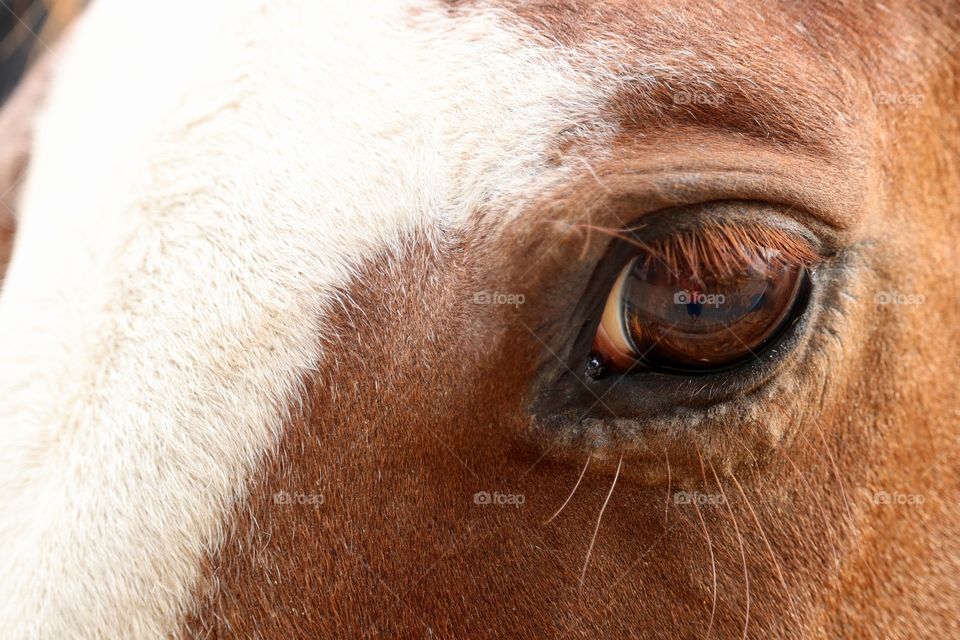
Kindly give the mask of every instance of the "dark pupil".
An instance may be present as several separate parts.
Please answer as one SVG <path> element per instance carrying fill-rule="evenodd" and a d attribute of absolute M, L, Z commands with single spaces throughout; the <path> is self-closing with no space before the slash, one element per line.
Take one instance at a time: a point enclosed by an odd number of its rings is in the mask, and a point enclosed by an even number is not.
<path fill-rule="evenodd" d="M 676 272 L 654 257 L 642 256 L 635 262 L 624 284 L 624 322 L 636 352 L 648 365 L 684 369 L 714 368 L 734 364 L 758 354 L 791 320 L 795 303 L 800 296 L 806 277 L 804 268 L 770 262 L 759 256 L 737 272 L 719 275 Z"/>

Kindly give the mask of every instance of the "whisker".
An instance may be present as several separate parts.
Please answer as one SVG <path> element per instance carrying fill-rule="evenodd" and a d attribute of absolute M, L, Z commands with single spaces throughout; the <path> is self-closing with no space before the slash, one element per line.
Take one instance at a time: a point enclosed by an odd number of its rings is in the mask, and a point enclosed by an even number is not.
<path fill-rule="evenodd" d="M 809 495 L 813 497 L 814 502 L 817 506 L 826 527 L 830 532 L 832 537 L 832 543 L 831 548 L 834 559 L 834 567 L 838 583 L 840 579 L 840 560 L 837 545 L 838 533 L 835 527 L 828 517 L 822 502 L 807 479 L 798 466 L 788 454 L 785 448 L 781 448 L 779 451 L 790 467 L 799 478 L 805 487 Z M 782 414 L 786 413 L 782 410 L 776 407 Z M 789 416 L 785 416 L 790 420 Z"/>
<path fill-rule="evenodd" d="M 750 601 L 750 590 L 749 573 L 744 544 L 742 535 L 739 528 L 738 522 L 733 512 L 730 502 L 727 498 L 724 490 L 712 462 L 710 462 L 711 470 L 726 505 L 734 527 L 735 532 L 737 536 L 741 554 L 745 581 L 745 619 L 742 636 L 742 640 L 746 640 L 748 632 L 751 599 Z"/>
<path fill-rule="evenodd" d="M 595 231 L 623 241 L 631 245 L 648 252 L 654 252 L 653 246 L 643 242 L 630 234 L 642 229 L 643 225 L 632 227 L 616 228 L 597 225 L 588 222 L 586 223 L 576 223 L 570 226 L 579 229 L 583 229 L 588 232 Z"/>
<path fill-rule="evenodd" d="M 740 446 L 753 460 L 753 464 L 751 468 L 753 473 L 753 478 L 759 487 L 760 486 L 760 482 L 758 474 L 758 469 L 760 468 L 760 464 L 759 460 L 755 454 L 747 445 L 744 440 L 732 432 L 730 434 L 737 442 Z"/>
<path fill-rule="evenodd" d="M 837 546 L 838 533 L 836 529 L 830 521 L 822 504 L 812 487 L 803 475 L 796 463 L 784 453 L 783 454 L 791 467 L 800 477 L 803 481 L 809 493 L 814 497 L 814 501 L 817 505 L 824 523 L 831 533 L 833 543 L 831 547 L 834 560 L 834 568 L 838 583 L 840 580 L 840 561 L 839 552 Z"/>
<path fill-rule="evenodd" d="M 594 226 L 591 220 L 592 213 L 588 211 L 587 214 L 586 233 L 586 237 L 584 241 L 578 258 L 581 262 L 585 260 L 589 249 L 591 245 L 593 228 Z"/>
<path fill-rule="evenodd" d="M 544 525 L 548 524 L 556 518 L 560 514 L 570 501 L 577 490 L 583 478 L 592 458 L 592 451 L 587 459 L 585 464 L 572 490 L 566 499 L 555 513 L 543 523 Z"/>
<path fill-rule="evenodd" d="M 610 187 L 603 183 L 587 159 L 578 155 L 577 159 L 584 165 L 595 181 L 598 187 L 608 194 L 612 194 L 613 192 Z"/>
<path fill-rule="evenodd" d="M 716 563 L 712 543 L 712 539 L 696 499 L 692 500 L 694 506 L 707 542 L 709 555 L 711 561 L 712 583 L 712 600 L 710 617 L 705 638 L 709 638 L 711 633 L 715 617 L 717 598 L 717 576 Z"/>
<path fill-rule="evenodd" d="M 586 158 L 578 157 L 578 159 L 587 169 L 600 189 L 609 194 L 612 193 L 609 187 L 602 182 L 600 178 L 596 173 L 591 165 Z M 589 219 L 590 213 L 588 209 L 587 237 L 579 259 L 584 260 L 591 239 L 590 232 L 593 227 Z"/>
<path fill-rule="evenodd" d="M 705 522 L 696 500 L 694 498 L 693 502 L 704 533 L 707 540 L 712 569 L 712 599 L 710 620 L 708 625 L 708 629 L 705 637 L 709 638 L 711 632 L 715 617 L 717 597 L 717 582 L 716 563 L 712 544 L 712 540 Z M 707 481 L 705 471 L 703 456 L 698 445 L 695 444 L 700 463 L 703 480 L 706 487 Z"/>
<path fill-rule="evenodd" d="M 859 535 L 857 533 L 856 523 L 849 503 L 840 471 L 835 459 L 831 452 L 823 431 L 815 421 L 812 421 L 824 446 L 824 449 L 830 462 L 839 487 L 847 515 L 854 530 L 854 539 L 859 551 L 860 547 Z"/>
<path fill-rule="evenodd" d="M 586 556 L 579 582 L 580 586 L 582 586 L 599 529 L 602 519 L 602 517 L 609 502 L 617 482 L 623 462 L 623 452 L 621 454 L 613 481 L 600 511 L 597 522 Z"/>
<path fill-rule="evenodd" d="M 672 476 L 671 467 L 668 454 L 665 448 L 663 449 L 665 457 L 668 475 L 668 484 L 667 491 L 664 514 L 664 525 L 666 526 L 668 522 L 668 517 L 669 507 L 671 500 Z"/>
<path fill-rule="evenodd" d="M 735 484 L 741 496 L 748 508 L 766 546 L 774 565 L 779 580 L 782 586 L 783 590 L 789 601 L 794 618 L 799 621 L 800 617 L 796 608 L 795 602 L 783 575 L 782 568 L 774 552 L 763 527 L 752 505 L 743 489 L 741 484 L 731 471 L 730 477 Z"/>
<path fill-rule="evenodd" d="M 809 449 L 817 454 L 821 460 L 827 460 L 837 481 L 845 507 L 847 518 L 856 533 L 856 524 L 849 503 L 842 478 L 836 461 L 830 450 L 829 445 L 822 430 L 817 423 L 813 421 L 821 440 L 823 444 L 823 451 L 826 455 L 825 457 L 810 441 L 806 434 L 803 430 L 798 428 L 796 424 L 788 413 L 781 411 L 781 415 L 787 418 L 795 432 L 800 434 Z M 860 543 L 858 535 L 854 535 L 854 541 L 859 551 Z"/>

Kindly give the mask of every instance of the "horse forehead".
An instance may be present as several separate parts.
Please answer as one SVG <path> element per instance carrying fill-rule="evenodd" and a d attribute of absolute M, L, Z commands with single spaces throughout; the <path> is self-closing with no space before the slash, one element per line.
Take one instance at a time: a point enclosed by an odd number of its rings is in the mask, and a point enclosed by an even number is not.
<path fill-rule="evenodd" d="M 518 213 L 527 196 L 562 180 L 567 169 L 546 160 L 552 142 L 574 123 L 592 118 L 606 98 L 602 87 L 491 10 L 457 18 L 433 2 L 291 2 L 272 5 L 251 1 L 148 3 L 101 0 L 91 6 L 65 52 L 36 135 L 14 256 L 0 303 L 0 435 L 6 444 L 0 458 L 0 550 L 0 612 L 20 636 L 43 626 L 43 635 L 166 636 L 189 601 L 189 590 L 230 504 L 276 441 L 301 394 L 300 381 L 321 359 L 329 309 L 360 266 L 426 229 L 433 237 L 469 224 L 480 210 Z M 57 613 L 41 620 L 29 613 L 45 597 L 58 599 L 41 608 Z M 78 584 L 69 594 L 50 594 L 47 584 Z M 115 535 L 101 536 L 104 512 Z M 85 574 L 105 577 L 95 584 L 78 579 Z"/>
<path fill-rule="evenodd" d="M 716 80 L 710 77 L 717 72 L 745 85 L 760 83 L 766 74 L 784 79 L 778 90 L 799 97 L 810 90 L 834 100 L 855 89 L 856 76 L 868 76 L 867 80 L 887 76 L 908 84 L 913 83 L 919 66 L 936 64 L 912 52 L 893 62 L 883 52 L 903 46 L 903 42 L 932 42 L 936 57 L 941 17 L 948 8 L 946 1 L 895 5 L 848 2 L 832 3 L 819 0 L 772 0 L 758 4 L 723 0 L 706 3 L 694 0 L 666 3 L 648 0 L 443 0 L 452 15 L 467 15 L 479 9 L 494 9 L 533 29 L 541 39 L 577 55 L 587 64 L 615 73 L 625 83 L 644 84 L 644 76 L 657 76 L 664 81 L 686 81 L 709 86 Z"/>
<path fill-rule="evenodd" d="M 652 0 L 532 0 L 521 2 L 510 0 L 442 0 L 452 13 L 465 12 L 478 8 L 498 8 L 532 25 L 543 34 L 569 45 L 607 37 L 626 44 L 650 43 L 662 37 L 685 34 L 689 39 L 673 39 L 673 45 L 695 47 L 698 36 L 719 35 L 730 42 L 751 34 L 744 27 L 750 25 L 760 30 L 758 35 L 770 36 L 772 31 L 786 25 L 801 32 L 811 30 L 814 37 L 825 36 L 831 31 L 842 33 L 862 22 L 880 19 L 879 28 L 890 28 L 894 23 L 894 8 L 868 6 L 861 3 L 829 3 L 818 0 L 773 0 L 760 4 L 723 1 L 707 3 L 687 0 L 666 4 Z M 858 40 L 866 40 L 878 34 L 868 31 L 858 35 Z M 722 34 L 717 34 L 717 27 L 727 27 Z"/>

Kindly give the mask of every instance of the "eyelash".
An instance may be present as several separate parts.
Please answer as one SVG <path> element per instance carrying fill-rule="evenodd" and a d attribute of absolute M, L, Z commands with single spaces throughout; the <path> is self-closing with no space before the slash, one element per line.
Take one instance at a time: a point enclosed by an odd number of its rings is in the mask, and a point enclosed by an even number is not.
<path fill-rule="evenodd" d="M 780 267 L 799 267 L 812 268 L 822 261 L 823 257 L 813 248 L 809 242 L 790 232 L 759 223 L 733 223 L 720 221 L 701 225 L 648 242 L 638 239 L 635 234 L 643 227 L 616 229 L 592 226 L 588 229 L 604 233 L 642 250 L 648 258 L 660 260 L 671 272 L 688 271 L 696 275 L 702 271 L 717 276 L 731 275 L 750 264 L 753 256 L 762 248 L 772 248 L 778 253 L 770 258 Z"/>

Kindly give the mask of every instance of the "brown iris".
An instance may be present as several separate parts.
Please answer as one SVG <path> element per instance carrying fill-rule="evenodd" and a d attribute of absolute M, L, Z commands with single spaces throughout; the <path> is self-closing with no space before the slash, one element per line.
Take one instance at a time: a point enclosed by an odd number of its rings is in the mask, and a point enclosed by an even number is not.
<path fill-rule="evenodd" d="M 774 341 L 797 315 L 807 284 L 808 245 L 784 235 L 742 229 L 735 233 L 723 232 L 696 239 L 689 234 L 651 246 L 628 262 L 621 272 L 609 294 L 593 346 L 594 354 L 610 372 L 623 372 L 638 366 L 694 372 L 714 370 L 732 366 L 756 356 Z"/>

